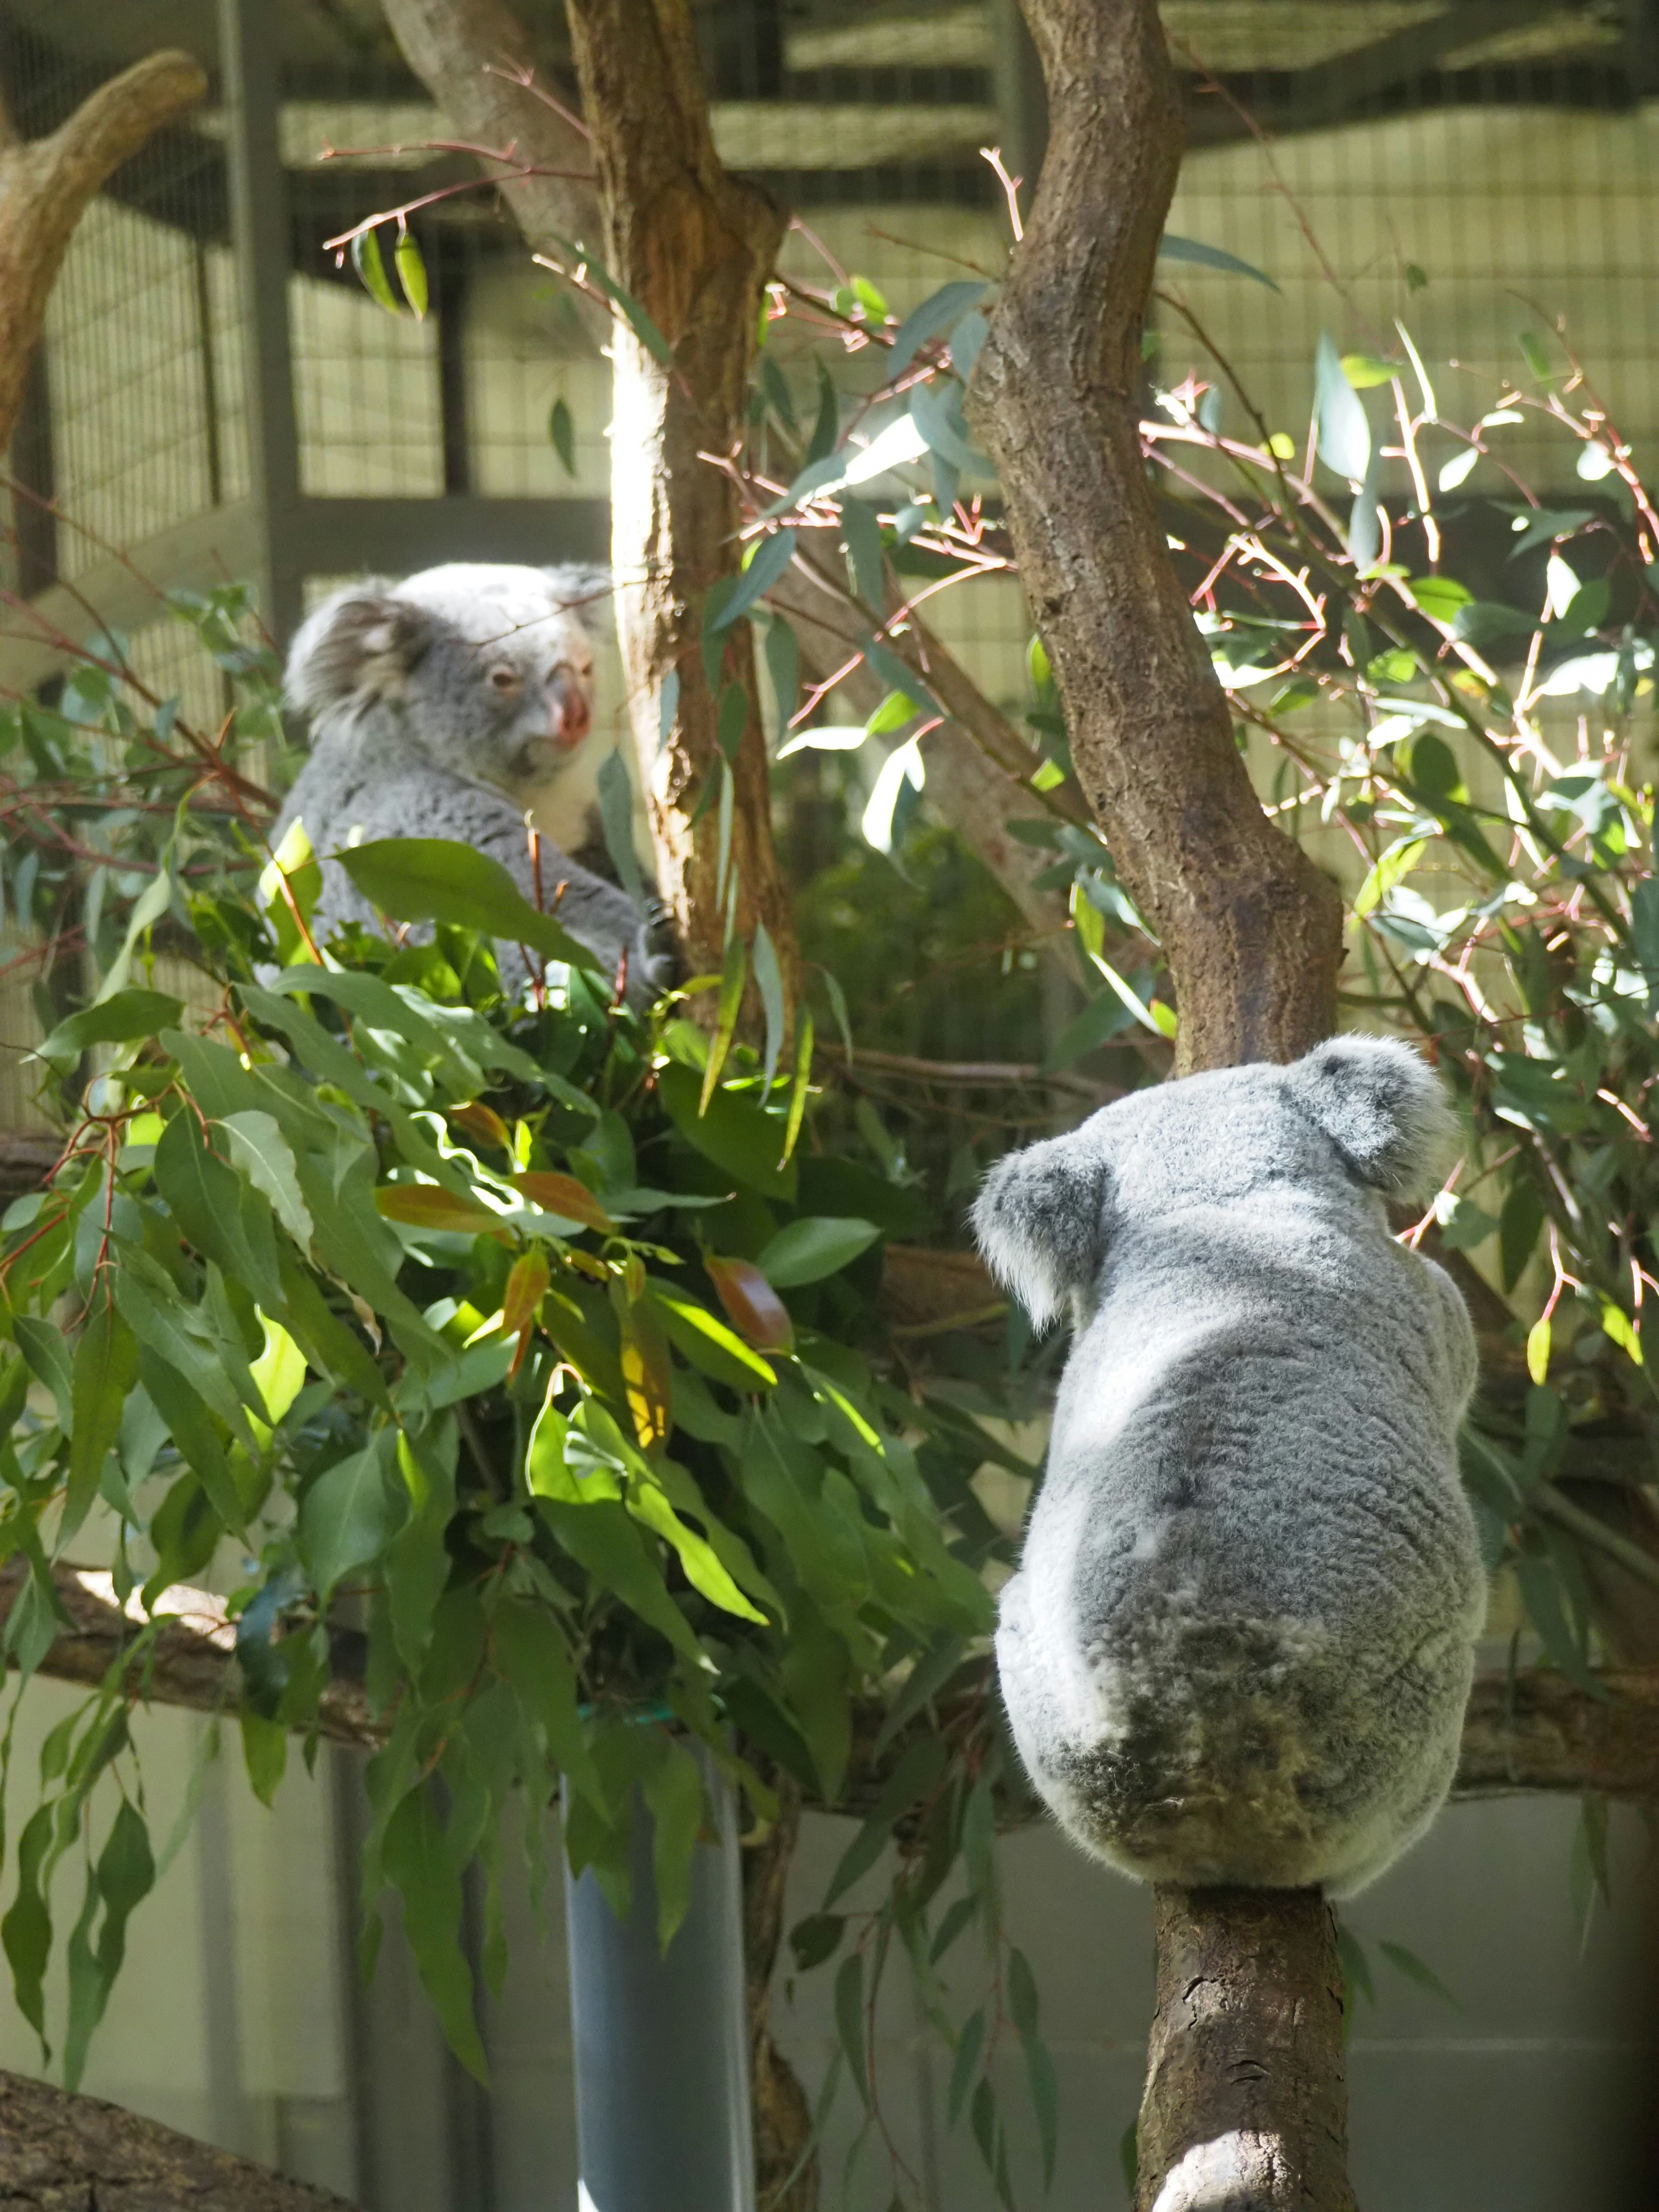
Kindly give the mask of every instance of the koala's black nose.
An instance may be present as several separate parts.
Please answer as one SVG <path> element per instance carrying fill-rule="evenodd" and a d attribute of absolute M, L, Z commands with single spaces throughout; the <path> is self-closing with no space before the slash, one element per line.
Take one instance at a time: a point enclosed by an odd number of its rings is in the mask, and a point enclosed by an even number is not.
<path fill-rule="evenodd" d="M 586 737 L 591 726 L 592 715 L 587 690 L 579 672 L 572 666 L 562 664 L 554 670 L 548 684 L 550 733 L 557 745 L 572 749 Z"/>

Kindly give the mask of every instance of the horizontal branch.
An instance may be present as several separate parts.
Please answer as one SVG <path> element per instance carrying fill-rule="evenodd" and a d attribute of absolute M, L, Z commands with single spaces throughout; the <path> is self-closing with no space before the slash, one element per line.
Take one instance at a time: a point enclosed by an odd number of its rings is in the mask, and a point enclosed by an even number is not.
<path fill-rule="evenodd" d="M 1455 1795 L 1480 1797 L 1527 1792 L 1601 1795 L 1634 1802 L 1659 1803 L 1659 1670 L 1617 1670 L 1598 1676 L 1601 1694 L 1591 1694 L 1550 1669 L 1480 1676 L 1470 1699 Z M 130 1693 L 152 1705 L 234 1714 L 243 1685 L 234 1656 L 235 1631 L 221 1597 L 182 1584 L 164 1591 L 155 1608 L 167 1624 L 132 1674 Z M 143 1619 L 135 1597 L 123 1611 L 106 1571 L 59 1564 L 53 1571 L 54 1587 L 67 1624 L 40 1665 L 44 1675 L 88 1686 L 100 1683 L 138 1634 Z M 329 1741 L 368 1750 L 385 1741 L 391 1717 L 374 1711 L 363 1688 L 363 1639 L 351 1631 L 333 1637 L 335 1673 L 323 1695 L 317 1729 Z M 859 1764 L 852 1790 L 833 1810 L 856 1812 L 874 1803 L 884 1773 L 868 1758 Z M 25 1583 L 27 1566 L 15 1557 L 0 1572 L 0 1628 Z M 882 1717 L 873 1706 L 860 1738 L 873 1743 Z M 902 1734 L 889 1754 L 889 1766 L 906 1747 Z"/>
<path fill-rule="evenodd" d="M 191 2212 L 351 2212 L 345 2200 L 324 2189 L 296 2181 L 121 2107 L 13 2074 L 0 2071 L 0 2202 L 15 2212 L 62 2212 L 94 2205 L 100 2212 L 158 2212 L 158 2208 L 190 2207 Z"/>

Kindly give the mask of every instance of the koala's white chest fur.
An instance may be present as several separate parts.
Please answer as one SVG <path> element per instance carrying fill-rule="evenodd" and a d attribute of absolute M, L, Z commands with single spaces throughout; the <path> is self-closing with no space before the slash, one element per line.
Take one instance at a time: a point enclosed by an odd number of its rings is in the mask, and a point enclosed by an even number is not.
<path fill-rule="evenodd" d="M 1389 1126 L 1365 1094 L 1338 1114 L 1321 1075 L 1398 1088 L 1395 1113 L 1419 1111 L 1418 1181 L 1432 1163 L 1433 1078 L 1400 1048 L 1356 1041 L 1323 1048 L 1322 1066 L 1231 1070 L 1122 1101 L 1075 1133 L 1000 1164 L 977 1208 L 988 1255 L 1037 1301 L 1069 1294 L 1079 1316 L 1020 1571 L 1004 1590 L 997 1646 L 1004 1695 L 1022 1758 L 1062 1824 L 1086 1849 L 1127 1872 L 1156 1881 L 1356 1889 L 1425 1828 L 1450 1785 L 1485 1593 L 1474 1527 L 1457 1477 L 1456 1432 L 1474 1380 L 1473 1337 L 1461 1300 L 1443 1273 L 1394 1244 L 1364 1165 Z"/>

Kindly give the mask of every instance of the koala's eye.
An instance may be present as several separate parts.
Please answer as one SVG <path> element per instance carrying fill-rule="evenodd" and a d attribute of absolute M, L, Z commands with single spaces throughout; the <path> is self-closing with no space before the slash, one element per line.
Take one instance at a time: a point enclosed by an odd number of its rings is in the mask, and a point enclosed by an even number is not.
<path fill-rule="evenodd" d="M 518 694 L 523 688 L 522 680 L 515 671 L 507 666 L 496 666 L 489 672 L 486 681 L 492 692 L 499 697 L 506 698 Z"/>

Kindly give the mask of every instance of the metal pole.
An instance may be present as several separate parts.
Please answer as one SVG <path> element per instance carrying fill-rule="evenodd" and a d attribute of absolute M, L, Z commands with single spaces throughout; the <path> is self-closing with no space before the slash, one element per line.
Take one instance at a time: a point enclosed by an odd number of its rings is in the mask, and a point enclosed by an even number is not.
<path fill-rule="evenodd" d="M 617 1921 L 591 1870 L 566 1886 L 580 2180 L 580 2212 L 755 2212 L 741 1879 L 735 1799 L 729 1784 L 705 1765 L 705 1781 L 718 1823 L 717 1840 L 696 1846 L 690 1907 L 665 1956 L 659 1949 L 650 1815 L 636 1800 L 630 1860 L 633 1903 L 626 1922 Z"/>
<path fill-rule="evenodd" d="M 280 650 L 290 638 L 301 614 L 304 565 L 298 544 L 299 441 L 295 402 L 288 293 L 291 246 L 286 178 L 280 146 L 281 64 L 277 33 L 280 11 L 267 0 L 217 0 L 221 95 L 226 116 L 233 239 L 242 315 L 245 397 L 252 496 L 260 520 L 263 574 L 258 579 L 261 616 Z"/>

